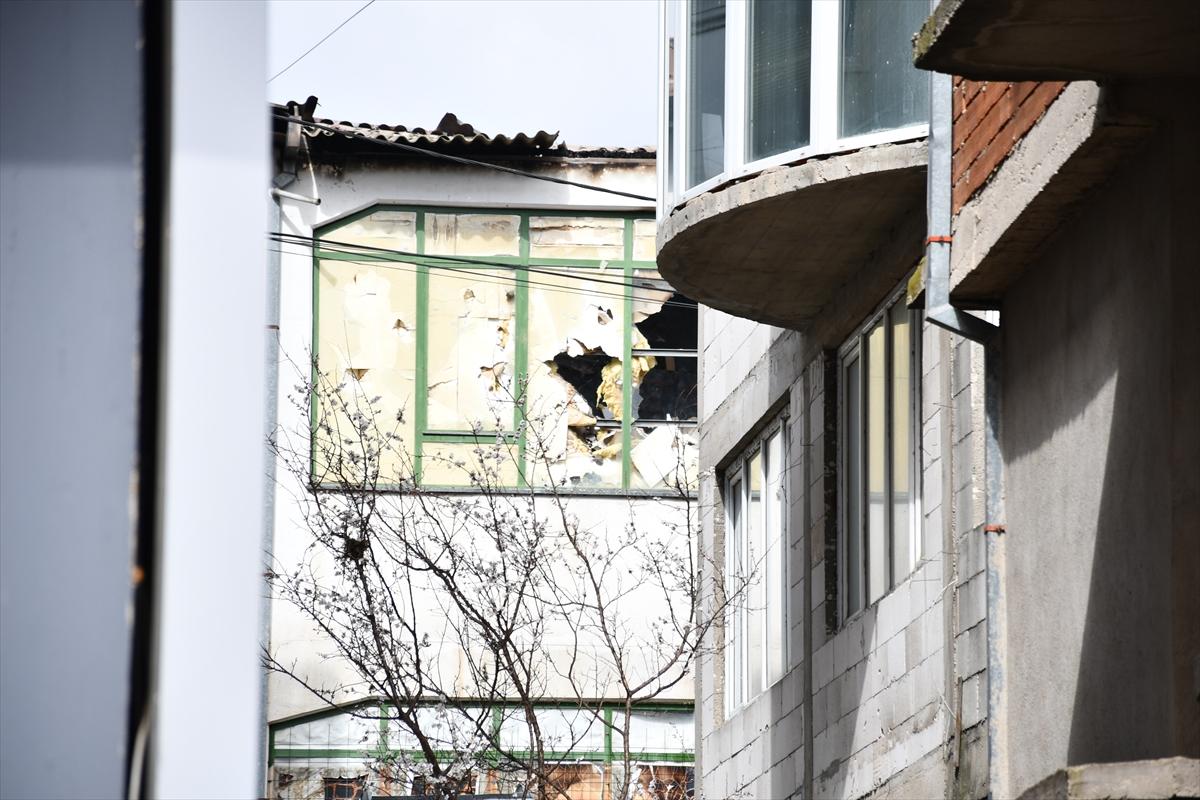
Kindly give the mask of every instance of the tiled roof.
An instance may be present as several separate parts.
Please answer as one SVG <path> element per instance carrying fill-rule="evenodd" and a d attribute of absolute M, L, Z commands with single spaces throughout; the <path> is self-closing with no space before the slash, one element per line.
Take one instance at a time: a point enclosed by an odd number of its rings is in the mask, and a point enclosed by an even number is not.
<path fill-rule="evenodd" d="M 322 124 L 324 128 L 303 128 L 304 134 L 314 142 L 336 143 L 352 141 L 339 134 L 344 132 L 358 139 L 403 143 L 440 151 L 482 151 L 510 155 L 543 155 L 555 157 L 630 158 L 654 158 L 654 148 L 618 148 L 583 146 L 570 146 L 559 140 L 559 133 L 540 130 L 533 134 L 521 132 L 511 135 L 499 134 L 492 136 L 476 130 L 472 125 L 462 122 L 452 113 L 446 113 L 436 127 L 429 129 L 397 125 L 349 122 L 311 116 L 316 106 L 316 97 L 310 97 L 305 103 L 291 101 L 284 105 L 272 105 L 272 112 L 276 117 L 298 116 Z"/>

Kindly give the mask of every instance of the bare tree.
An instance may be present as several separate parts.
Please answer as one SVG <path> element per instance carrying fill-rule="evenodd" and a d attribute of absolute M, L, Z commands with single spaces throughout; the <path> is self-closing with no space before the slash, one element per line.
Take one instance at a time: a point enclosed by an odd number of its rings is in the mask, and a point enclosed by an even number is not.
<path fill-rule="evenodd" d="M 312 424 L 308 431 L 279 431 L 271 439 L 311 541 L 295 563 L 278 563 L 271 577 L 276 595 L 296 607 L 330 646 L 330 654 L 348 666 L 353 679 L 328 686 L 276 651 L 263 652 L 267 669 L 290 676 L 323 702 L 339 708 L 356 698 L 376 698 L 410 747 L 389 747 L 385 740 L 371 757 L 382 781 L 413 773 L 425 777 L 426 794 L 449 799 L 462 793 L 474 775 L 508 776 L 508 791 L 538 799 L 570 798 L 582 774 L 573 753 L 597 727 L 621 741 L 620 775 L 608 776 L 614 797 L 683 797 L 678 774 L 664 780 L 638 773 L 631 726 L 638 708 L 663 696 L 686 679 L 732 598 L 726 586 L 702 593 L 694 476 L 685 467 L 682 451 L 670 482 L 674 497 L 631 501 L 622 519 L 586 520 L 577 512 L 577 500 L 563 483 L 552 478 L 554 456 L 538 425 L 525 422 L 528 453 L 521 454 L 504 435 L 475 429 L 475 444 L 450 453 L 423 453 L 422 465 L 455 472 L 467 488 L 462 493 L 424 489 L 418 478 L 404 415 L 383 413 L 381 398 L 365 396 L 352 375 L 342 382 L 313 369 L 291 398 Z M 573 723 L 547 731 L 537 710 L 554 697 Z M 354 714 L 378 720 L 377 702 L 355 707 Z M 525 474 L 529 488 L 513 489 L 512 475 Z"/>

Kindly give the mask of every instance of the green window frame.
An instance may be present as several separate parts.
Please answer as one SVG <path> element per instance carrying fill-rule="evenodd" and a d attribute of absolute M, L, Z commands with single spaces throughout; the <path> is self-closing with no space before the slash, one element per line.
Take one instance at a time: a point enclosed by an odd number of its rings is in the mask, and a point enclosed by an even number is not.
<path fill-rule="evenodd" d="M 467 485 L 428 485 L 423 479 L 425 453 L 434 444 L 516 445 L 517 451 L 517 482 L 513 489 L 530 489 L 526 474 L 527 438 L 524 407 L 515 403 L 511 428 L 503 431 L 438 430 L 429 428 L 429 332 L 431 271 L 446 267 L 451 258 L 453 270 L 495 270 L 499 264 L 514 268 L 515 314 L 514 361 L 517 386 L 528 377 L 529 315 L 530 280 L 536 287 L 538 274 L 528 268 L 558 268 L 566 272 L 604 271 L 606 279 L 622 278 L 625 287 L 613 287 L 611 291 L 622 293 L 623 318 L 621 452 L 621 486 L 565 486 L 558 489 L 591 494 L 676 494 L 668 490 L 631 488 L 633 429 L 639 422 L 633 412 L 633 357 L 650 351 L 633 349 L 634 285 L 638 277 L 657 277 L 655 260 L 635 259 L 635 226 L 639 221 L 654 226 L 653 212 L 610 211 L 590 209 L 555 209 L 377 204 L 314 229 L 312 263 L 312 333 L 313 381 L 316 386 L 320 336 L 320 273 L 322 261 L 399 262 L 416 267 L 416 304 L 413 469 L 415 483 L 427 489 L 454 491 L 471 490 Z M 519 217 L 519 253 L 515 256 L 445 256 L 426 253 L 426 221 L 428 214 L 481 214 Z M 601 218 L 623 220 L 622 259 L 531 258 L 530 217 Z M 416 252 L 403 255 L 379 251 L 349 253 L 322 247 L 322 241 L 337 242 L 336 231 L 379 212 L 415 213 Z M 310 402 L 310 430 L 316 435 L 319 405 L 315 393 Z M 310 477 L 319 486 L 316 447 L 311 450 Z M 669 422 L 685 429 L 696 425 L 690 419 Z M 383 483 L 376 488 L 386 491 L 402 487 Z M 692 350 L 680 355 L 695 357 Z M 661 419 L 647 422 L 662 424 Z"/>

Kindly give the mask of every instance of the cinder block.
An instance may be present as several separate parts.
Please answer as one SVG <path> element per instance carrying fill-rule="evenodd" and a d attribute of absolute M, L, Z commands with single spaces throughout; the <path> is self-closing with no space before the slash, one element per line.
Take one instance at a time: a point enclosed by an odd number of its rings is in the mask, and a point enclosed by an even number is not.
<path fill-rule="evenodd" d="M 924 648 L 923 657 L 928 657 L 940 652 L 945 645 L 945 631 L 946 623 L 939 609 L 938 613 L 929 612 L 923 615 L 920 622 L 923 628 Z"/>
<path fill-rule="evenodd" d="M 956 637 L 957 658 L 960 676 L 968 677 L 987 669 L 987 624 L 985 619 Z"/>
<path fill-rule="evenodd" d="M 814 684 L 819 688 L 824 687 L 830 683 L 834 676 L 834 642 L 830 641 L 815 651 L 813 659 L 814 675 Z"/>
<path fill-rule="evenodd" d="M 987 705 L 986 686 L 986 674 L 978 673 L 964 681 L 962 696 L 962 711 L 964 728 L 968 728 L 977 724 L 986 718 Z"/>
<path fill-rule="evenodd" d="M 909 610 L 907 597 L 903 598 L 902 605 L 896 591 L 889 595 L 882 598 L 879 604 L 876 621 L 879 640 L 886 642 L 898 633 L 907 625 Z M 908 585 L 903 584 L 901 589 Z"/>
<path fill-rule="evenodd" d="M 814 693 L 813 702 L 813 726 L 814 734 L 821 731 L 825 730 L 828 725 L 829 717 L 827 705 L 828 701 L 828 688 L 821 688 Z"/>
<path fill-rule="evenodd" d="M 924 630 L 920 620 L 916 620 L 904 630 L 906 663 L 919 663 L 923 661 L 925 653 L 924 642 Z"/>
<path fill-rule="evenodd" d="M 956 635 L 974 626 L 986 618 L 986 574 L 979 574 L 969 580 L 964 586 L 959 589 L 959 613 L 958 628 L 955 632 Z"/>
<path fill-rule="evenodd" d="M 886 670 L 890 682 L 894 682 L 900 679 L 905 673 L 907 669 L 906 640 L 904 636 L 898 635 L 893 637 L 885 644 Z"/>
<path fill-rule="evenodd" d="M 863 679 L 862 698 L 876 697 L 887 683 L 885 672 L 886 664 L 886 656 L 881 649 L 870 655 L 863 663 Z"/>

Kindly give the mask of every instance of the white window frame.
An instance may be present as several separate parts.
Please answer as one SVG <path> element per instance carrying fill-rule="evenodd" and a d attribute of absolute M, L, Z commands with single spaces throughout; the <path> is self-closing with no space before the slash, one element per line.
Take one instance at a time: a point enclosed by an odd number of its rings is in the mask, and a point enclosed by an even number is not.
<path fill-rule="evenodd" d="M 849 424 L 859 425 L 859 460 L 861 493 L 865 495 L 867 438 L 863 436 L 866 413 L 866 380 L 862 365 L 866 363 L 866 337 L 877 323 L 886 319 L 893 308 L 907 303 L 904 285 L 890 295 L 856 330 L 838 350 L 837 363 L 838 444 L 837 455 L 838 503 L 837 547 L 838 559 L 838 604 L 839 619 L 843 625 L 889 594 L 910 577 L 923 558 L 923 538 L 921 436 L 921 348 L 924 320 L 919 312 L 907 310 L 910 328 L 909 357 L 910 388 L 906 401 L 909 405 L 909 472 L 911 485 L 908 512 L 908 569 L 904 575 L 895 575 L 893 553 L 894 541 L 891 523 L 887 526 L 883 558 L 884 589 L 879 598 L 871 599 L 868 583 L 870 572 L 866 519 L 867 507 L 863 502 L 859 512 L 859 523 L 863 533 L 860 547 L 863 551 L 860 564 L 850 565 L 848 554 L 849 523 L 847 511 L 849 503 L 847 449 Z M 859 358 L 859 420 L 853 421 L 848 418 L 845 366 L 855 358 Z M 888 419 L 887 452 L 891 453 L 892 437 L 891 424 L 893 401 L 890 367 L 885 382 L 887 389 L 884 417 Z M 860 569 L 857 607 L 850 611 L 850 568 Z M 891 326 L 885 326 L 885 351 L 890 361 L 892 350 Z M 886 466 L 889 502 L 891 495 L 891 466 Z"/>
<path fill-rule="evenodd" d="M 790 636 L 788 592 L 790 583 L 788 513 L 789 440 L 787 427 L 788 415 L 786 409 L 772 418 L 724 471 L 725 523 L 725 589 L 728 598 L 732 579 L 741 574 L 740 565 L 750 562 L 748 527 L 750 467 L 755 455 L 762 454 L 763 490 L 765 496 L 772 468 L 777 468 L 774 479 L 778 484 L 778 532 L 768 530 L 768 504 L 766 496 L 760 504 L 758 519 L 765 551 L 760 559 L 767 569 L 751 579 L 745 595 L 731 601 L 726 609 L 724 686 L 726 719 L 766 691 L 783 677 L 790 666 Z M 752 615 L 757 615 L 762 638 L 760 663 L 749 665 L 749 624 Z M 779 465 L 771 465 L 767 445 L 777 433 L 780 437 Z M 759 670 L 759 690 L 750 694 L 750 668 Z M 770 636 L 778 636 L 778 654 L 773 664 L 768 642 Z M 737 493 L 739 514 L 735 520 L 733 497 Z M 770 574 L 774 575 L 778 584 L 771 592 Z M 776 613 L 771 615 L 772 599 Z"/>
<path fill-rule="evenodd" d="M 775 166 L 882 144 L 909 141 L 927 137 L 930 128 L 926 122 L 846 137 L 839 136 L 841 29 L 841 0 L 812 0 L 810 95 L 810 144 L 756 160 L 746 159 L 747 94 L 746 90 L 749 0 L 726 0 L 725 56 L 724 171 L 693 187 L 687 187 L 686 138 L 688 83 L 687 29 L 691 0 L 666 0 L 660 15 L 660 159 L 659 219 L 685 202 L 720 185 Z M 674 141 L 667 147 L 666 117 L 668 38 L 673 32 L 676 42 Z M 674 184 L 669 186 L 667 158 L 675 157 Z M 667 31 L 672 15 L 665 6 L 674 5 L 675 31 Z"/>

